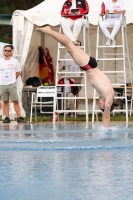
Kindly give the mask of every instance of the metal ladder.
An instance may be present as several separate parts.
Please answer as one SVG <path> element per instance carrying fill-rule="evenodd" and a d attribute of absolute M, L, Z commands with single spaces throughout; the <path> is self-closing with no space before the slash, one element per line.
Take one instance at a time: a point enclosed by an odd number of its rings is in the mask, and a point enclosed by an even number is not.
<path fill-rule="evenodd" d="M 56 108 L 56 112 L 59 113 L 65 113 L 64 116 L 64 120 L 65 122 L 66 113 L 71 112 L 75 113 L 75 118 L 77 112 L 85 113 L 86 115 L 86 122 L 88 122 L 88 101 L 86 83 L 86 73 L 84 72 L 82 72 L 83 75 L 82 75 L 84 79 L 84 83 L 82 84 L 74 84 L 74 86 L 80 86 L 84 87 L 84 94 L 86 94 L 82 97 L 75 97 L 77 96 L 71 97 L 66 97 L 65 93 L 64 96 L 58 97 L 57 92 L 56 93 L 56 101 L 58 101 L 58 99 L 64 100 L 64 107 L 63 111 L 62 109 L 60 110 Z M 60 66 L 61 62 L 66 61 L 71 61 L 74 59 L 65 58 L 63 57 L 66 53 L 65 47 L 59 43 L 58 42 L 57 56 L 56 73 L 56 83 L 55 83 L 57 87 L 56 87 L 57 89 L 62 86 L 69 86 L 72 84 L 58 84 L 59 77 L 62 72 L 60 72 Z M 76 110 L 76 102 L 75 105 L 75 110 L 66 110 L 66 100 L 71 98 L 75 100 L 75 103 L 77 99 L 84 99 L 85 101 L 85 109 L 83 110 Z M 89 22 L 87 23 L 88 25 L 86 26 L 82 26 L 81 32 L 82 31 L 83 33 L 82 43 L 83 45 L 78 48 L 82 48 L 86 53 L 87 46 L 86 48 L 86 38 L 88 41 L 88 50 L 90 54 L 90 45 L 89 30 Z M 61 78 L 65 78 L 69 77 L 69 73 L 73 74 L 76 72 L 65 72 L 66 75 L 63 77 Z M 75 73 L 80 75 L 76 76 L 74 77 L 81 77 L 80 74 L 81 72 L 77 72 Z M 62 28 L 60 25 L 59 32 L 60 33 L 62 33 Z M 88 16 L 87 19 L 88 21 Z M 86 33 L 87 31 L 87 35 Z M 64 55 L 63 53 L 64 51 Z"/>
<path fill-rule="evenodd" d="M 122 96 L 116 96 L 115 94 L 114 100 L 117 99 L 121 99 L 125 101 L 125 109 L 114 109 L 113 113 L 116 112 L 125 112 L 126 114 L 126 125 L 128 125 L 128 108 L 127 93 L 127 89 L 126 85 L 127 81 L 126 68 L 126 57 L 128 61 L 128 67 L 130 75 L 130 80 L 132 84 L 132 81 L 131 69 L 130 60 L 128 47 L 127 32 L 127 28 L 125 24 L 123 23 L 126 21 L 125 16 L 121 16 L 124 18 L 122 18 L 121 31 L 121 36 L 122 44 L 120 45 L 115 45 L 115 49 L 117 48 L 121 49 L 122 52 L 116 53 L 106 53 L 106 49 L 108 48 L 112 49 L 112 47 L 110 46 L 105 46 L 105 36 L 103 34 L 103 43 L 104 45 L 99 45 L 100 35 L 99 37 L 100 28 L 98 24 L 97 30 L 97 34 L 96 51 L 96 60 L 101 61 L 103 61 L 103 73 L 105 73 L 110 79 L 113 78 L 115 79 L 115 83 L 112 83 L 112 85 L 114 89 L 118 87 L 123 88 L 124 92 Z M 122 62 L 121 67 L 122 65 L 122 70 L 116 70 L 118 69 L 110 70 L 105 69 L 105 62 L 109 61 L 108 62 L 112 61 L 116 61 L 114 62 L 120 61 Z M 97 93 L 95 89 L 94 90 L 93 103 L 92 122 L 93 124 L 94 122 L 94 112 L 103 112 L 100 110 L 96 109 L 96 100 L 99 98 Z M 100 57 L 99 54 L 99 49 L 102 49 L 103 51 L 103 57 Z M 117 81 L 118 78 L 122 77 L 123 81 Z M 113 27 L 109 27 L 107 28 L 111 28 Z"/>

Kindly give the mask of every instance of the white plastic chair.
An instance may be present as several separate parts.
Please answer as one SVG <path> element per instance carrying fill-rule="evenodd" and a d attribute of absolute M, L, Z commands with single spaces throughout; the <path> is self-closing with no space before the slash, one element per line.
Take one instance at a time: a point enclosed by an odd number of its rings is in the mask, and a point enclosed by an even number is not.
<path fill-rule="evenodd" d="M 39 86 L 37 89 L 37 93 L 32 93 L 31 104 L 30 122 L 31 123 L 32 121 L 33 107 L 35 107 L 35 119 L 37 122 L 37 116 L 36 107 L 40 107 L 40 113 L 53 113 L 53 122 L 55 122 L 55 118 L 56 104 L 56 99 L 55 101 L 56 93 L 56 87 L 54 86 Z M 42 108 L 45 107 L 53 107 L 53 111 L 43 111 Z M 42 101 L 43 96 L 44 97 L 51 97 L 54 99 L 51 101 L 47 101 L 47 98 L 46 101 Z"/>

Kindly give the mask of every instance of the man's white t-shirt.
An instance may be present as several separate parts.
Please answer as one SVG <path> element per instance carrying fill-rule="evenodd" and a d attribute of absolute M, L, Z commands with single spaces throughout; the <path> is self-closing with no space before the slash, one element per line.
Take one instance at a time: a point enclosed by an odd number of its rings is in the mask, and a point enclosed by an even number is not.
<path fill-rule="evenodd" d="M 6 60 L 3 58 L 1 58 L 0 61 L 0 85 L 7 85 L 12 84 L 16 82 L 16 72 L 20 72 L 21 70 L 20 65 L 18 61 L 16 59 L 12 58 L 10 60 Z"/>
<path fill-rule="evenodd" d="M 110 13 L 114 13 L 114 10 L 121 11 L 122 10 L 126 10 L 126 8 L 124 0 L 119 0 L 116 2 L 112 2 L 112 0 L 106 0 L 105 5 L 105 9 L 110 11 L 108 12 Z M 108 13 L 107 18 L 120 18 L 120 14 L 109 14 Z"/>
<path fill-rule="evenodd" d="M 72 77 L 76 76 L 80 76 L 80 73 L 76 73 L 77 72 L 80 72 L 80 68 L 79 65 L 78 65 L 73 61 L 75 60 L 68 60 L 66 59 L 71 59 L 73 58 L 69 55 L 71 54 L 67 54 L 64 56 L 64 60 L 65 59 L 67 60 L 63 61 L 62 65 L 63 64 L 64 67 L 65 65 L 66 70 L 70 72 L 75 72 L 75 73 L 70 73 L 71 78 Z"/>

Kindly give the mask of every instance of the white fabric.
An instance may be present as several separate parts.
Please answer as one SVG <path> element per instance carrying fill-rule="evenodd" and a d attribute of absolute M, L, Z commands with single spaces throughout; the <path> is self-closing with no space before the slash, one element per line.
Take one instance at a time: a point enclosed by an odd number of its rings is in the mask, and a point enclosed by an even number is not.
<path fill-rule="evenodd" d="M 26 114 L 24 109 L 22 105 L 22 95 L 23 85 L 21 76 L 20 75 L 17 79 L 16 83 L 17 85 L 18 98 L 19 102 L 20 109 L 21 117 L 26 117 Z M 14 113 L 12 114 L 15 114 L 15 110 Z"/>
<path fill-rule="evenodd" d="M 105 3 L 105 9 L 110 11 L 108 12 L 110 13 L 114 13 L 114 10 L 119 10 L 117 11 L 126 10 L 126 8 L 124 0 L 119 0 L 116 2 L 112 2 L 112 0 L 107 0 Z M 109 14 L 108 13 L 107 18 L 120 18 L 121 15 L 119 14 Z"/>
<path fill-rule="evenodd" d="M 3 58 L 1 58 L 0 61 L 0 85 L 8 85 L 16 82 L 16 72 L 20 72 L 21 71 L 20 66 L 17 60 L 13 58 L 9 59 L 11 60 L 6 60 Z"/>
<path fill-rule="evenodd" d="M 73 61 L 75 60 L 69 60 L 67 61 L 68 60 L 64 61 L 63 60 L 62 65 L 65 66 L 65 69 L 70 72 L 75 72 L 75 73 L 70 73 L 71 78 L 72 77 L 77 76 L 79 76 L 79 73 L 76 73 L 76 72 L 80 72 L 80 68 L 79 65 L 78 65 Z M 64 57 L 64 59 L 71 59 L 73 58 L 69 55 L 71 54 L 66 54 Z"/>
<path fill-rule="evenodd" d="M 66 93 L 71 92 L 71 87 L 69 86 L 65 86 Z M 69 79 L 64 79 L 64 83 L 66 84 L 70 84 Z"/>
<path fill-rule="evenodd" d="M 22 35 L 24 34 L 24 17 L 23 16 L 19 16 L 18 20 L 19 20 L 18 26 L 19 24 L 18 28 L 19 32 L 20 30 Z"/>
<path fill-rule="evenodd" d="M 71 18 L 67 18 L 63 20 L 62 23 L 62 27 L 64 34 L 68 36 L 71 40 L 72 41 L 76 41 L 81 30 L 82 24 L 82 18 L 80 18 L 75 20 L 69 19 Z M 71 28 L 73 25 L 73 30 L 71 30 Z"/>
<path fill-rule="evenodd" d="M 112 40 L 113 40 L 119 29 L 121 25 L 121 23 L 120 19 L 110 18 L 112 19 L 107 19 L 102 22 L 101 21 L 100 27 L 106 37 Z M 112 26 L 114 26 L 111 32 L 111 34 L 109 31 L 107 27 L 110 26 L 114 25 Z"/>
<path fill-rule="evenodd" d="M 65 1 L 66 0 L 46 0 L 44 1 L 38 5 L 37 6 L 25 11 L 23 10 L 16 10 L 13 15 L 17 15 L 16 16 L 20 15 L 24 16 L 25 19 L 27 19 L 34 24 L 38 25 L 39 26 L 46 24 L 50 24 L 51 26 L 55 26 L 60 24 L 60 13 L 62 6 Z M 97 25 L 98 23 L 98 16 L 101 11 L 101 7 L 102 1 L 94 0 L 87 0 L 87 1 L 89 5 L 89 20 L 90 24 Z M 126 8 L 126 12 L 127 24 L 132 23 L 133 23 L 133 4 L 132 0 L 125 0 Z"/>
<path fill-rule="evenodd" d="M 76 9 L 76 0 L 72 0 L 72 4 L 71 9 Z"/>

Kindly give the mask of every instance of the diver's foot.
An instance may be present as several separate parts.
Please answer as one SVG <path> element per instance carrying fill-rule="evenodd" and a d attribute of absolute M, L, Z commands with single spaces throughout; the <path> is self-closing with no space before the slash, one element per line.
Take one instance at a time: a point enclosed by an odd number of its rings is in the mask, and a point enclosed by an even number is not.
<path fill-rule="evenodd" d="M 80 43 L 80 41 L 75 40 L 77 41 L 72 41 L 75 46 L 81 46 Z"/>

